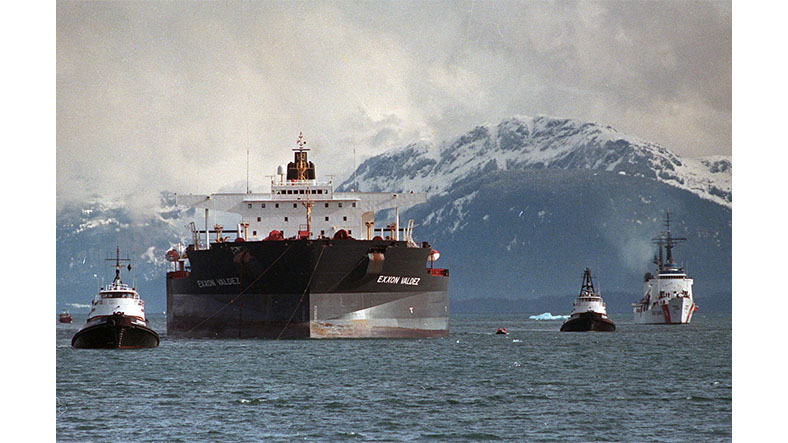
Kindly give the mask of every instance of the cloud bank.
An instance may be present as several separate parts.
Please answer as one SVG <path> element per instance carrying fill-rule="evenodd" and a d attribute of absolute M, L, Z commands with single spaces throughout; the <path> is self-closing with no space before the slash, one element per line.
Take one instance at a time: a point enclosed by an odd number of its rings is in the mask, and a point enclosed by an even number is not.
<path fill-rule="evenodd" d="M 160 190 L 205 193 L 245 180 L 247 147 L 250 151 L 250 181 L 253 190 L 263 190 L 267 175 L 289 160 L 299 132 L 303 131 L 320 176 L 335 174 L 338 181 L 352 170 L 354 149 L 358 163 L 387 149 L 426 139 L 437 142 L 460 134 L 477 124 L 493 123 L 512 115 L 544 114 L 595 121 L 660 144 L 683 155 L 700 156 L 731 153 L 731 3 L 653 1 L 511 2 L 440 1 L 426 2 L 71 2 L 57 3 L 57 202 L 83 199 L 89 195 L 133 195 L 141 201 L 156 201 Z"/>

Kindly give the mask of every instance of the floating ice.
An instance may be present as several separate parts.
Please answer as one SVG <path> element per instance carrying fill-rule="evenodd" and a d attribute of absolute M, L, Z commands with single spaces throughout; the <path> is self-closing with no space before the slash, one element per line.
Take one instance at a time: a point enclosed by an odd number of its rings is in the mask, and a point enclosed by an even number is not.
<path fill-rule="evenodd" d="M 569 318 L 569 316 L 567 315 L 553 315 L 549 312 L 546 312 L 546 313 L 535 315 L 530 316 L 529 319 L 536 320 L 565 320 Z"/>

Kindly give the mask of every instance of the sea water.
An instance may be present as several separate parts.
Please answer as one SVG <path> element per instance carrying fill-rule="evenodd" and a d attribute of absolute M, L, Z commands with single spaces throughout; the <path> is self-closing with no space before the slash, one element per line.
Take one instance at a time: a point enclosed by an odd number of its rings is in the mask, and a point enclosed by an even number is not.
<path fill-rule="evenodd" d="M 151 317 L 151 325 L 163 338 L 158 348 L 137 350 L 79 350 L 70 347 L 70 339 L 85 320 L 75 314 L 74 323 L 57 325 L 56 433 L 59 441 L 395 441 L 419 440 L 612 441 L 728 441 L 732 439 L 731 316 L 696 314 L 690 325 L 633 325 L 630 314 L 610 315 L 618 329 L 611 333 L 560 333 L 561 321 L 530 320 L 528 315 L 453 315 L 448 339 L 246 340 L 168 339 L 163 315 Z M 498 327 L 506 328 L 510 335 L 495 335 Z"/>

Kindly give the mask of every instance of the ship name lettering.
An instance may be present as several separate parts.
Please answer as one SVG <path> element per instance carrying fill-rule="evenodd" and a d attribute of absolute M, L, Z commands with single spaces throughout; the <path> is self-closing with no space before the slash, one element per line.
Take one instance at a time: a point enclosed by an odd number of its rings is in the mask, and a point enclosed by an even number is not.
<path fill-rule="evenodd" d="M 416 277 L 411 277 L 389 276 L 382 275 L 377 278 L 377 283 L 394 284 L 410 285 L 415 286 L 419 285 L 420 278 Z"/>
<path fill-rule="evenodd" d="M 203 288 L 219 286 L 225 286 L 240 285 L 240 277 L 226 277 L 228 278 L 223 278 L 203 280 L 197 280 L 198 287 Z"/>
<path fill-rule="evenodd" d="M 240 285 L 240 281 L 239 277 L 230 277 L 228 278 L 223 278 L 217 279 L 217 283 L 222 286 L 235 285 Z"/>
<path fill-rule="evenodd" d="M 203 288 L 208 287 L 212 287 L 216 286 L 216 282 L 214 280 L 210 279 L 211 280 L 197 280 L 198 287 Z"/>

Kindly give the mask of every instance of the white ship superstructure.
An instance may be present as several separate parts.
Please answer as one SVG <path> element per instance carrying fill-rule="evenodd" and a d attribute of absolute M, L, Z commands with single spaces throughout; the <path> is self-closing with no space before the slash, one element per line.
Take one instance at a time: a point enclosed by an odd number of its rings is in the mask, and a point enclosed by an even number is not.
<path fill-rule="evenodd" d="M 402 192 L 334 192 L 332 180 L 322 182 L 315 179 L 315 169 L 313 163 L 307 160 L 307 150 L 300 134 L 294 160 L 285 168 L 280 166 L 270 184 L 271 192 L 253 193 L 216 193 L 208 195 L 176 195 L 177 204 L 205 210 L 205 231 L 193 229 L 195 246 L 211 244 L 209 233 L 215 233 L 217 242 L 229 241 L 229 237 L 222 237 L 222 233 L 236 232 L 238 238 L 249 241 L 289 238 L 302 239 L 332 238 L 341 231 L 356 239 L 370 240 L 377 236 L 394 240 L 411 240 L 412 226 L 401 227 L 399 223 L 399 209 L 426 202 L 426 193 Z M 226 230 L 222 226 L 214 225 L 212 231 L 209 226 L 209 210 L 240 214 L 241 220 L 236 231 Z M 375 227 L 375 211 L 395 209 L 394 221 L 382 227 Z M 198 238 L 200 234 L 206 235 L 203 239 Z"/>
<path fill-rule="evenodd" d="M 594 292 L 592 286 L 584 286 L 579 296 L 575 300 L 569 317 L 588 312 L 594 312 L 606 316 L 606 305 L 599 294 Z M 591 284 L 589 278 L 589 285 Z"/>
<path fill-rule="evenodd" d="M 671 237 L 670 228 L 670 212 L 666 214 L 666 232 L 653 240 L 659 246 L 659 255 L 653 260 L 657 266 L 656 277 L 647 272 L 644 277 L 644 297 L 638 302 L 633 304 L 634 322 L 649 324 L 682 324 L 690 322 L 697 307 L 694 303 L 692 289 L 693 279 L 687 275 L 683 268 L 679 266 L 673 261 L 672 248 L 678 243 L 686 240 L 686 238 Z M 666 258 L 663 262 L 663 246 L 666 253 Z"/>
<path fill-rule="evenodd" d="M 96 317 L 111 316 L 116 313 L 120 313 L 126 316 L 131 317 L 142 324 L 145 324 L 144 302 L 135 289 L 122 282 L 117 276 L 114 281 L 100 291 L 95 297 L 91 304 L 91 309 L 88 317 L 88 321 Z"/>

